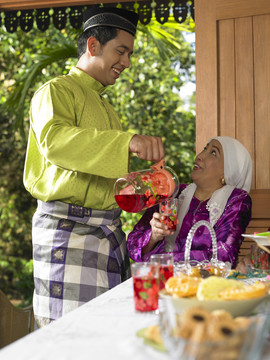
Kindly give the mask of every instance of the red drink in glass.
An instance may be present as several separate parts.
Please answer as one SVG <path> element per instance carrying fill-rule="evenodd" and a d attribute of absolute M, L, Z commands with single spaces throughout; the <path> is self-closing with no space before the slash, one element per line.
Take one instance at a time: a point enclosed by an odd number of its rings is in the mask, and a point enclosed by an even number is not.
<path fill-rule="evenodd" d="M 169 230 L 176 230 L 177 222 L 177 216 L 176 214 L 174 215 L 167 216 L 163 214 L 162 214 L 164 218 L 164 219 L 161 220 L 162 223 L 167 225 Z"/>
<path fill-rule="evenodd" d="M 134 297 L 135 307 L 136 310 L 141 312 L 150 311 L 154 311 L 158 309 L 158 297 L 159 287 L 158 283 L 157 278 L 153 277 L 141 277 L 133 276 Z"/>
<path fill-rule="evenodd" d="M 174 275 L 174 266 L 170 264 L 171 265 L 161 265 L 160 263 L 159 274 L 159 282 L 160 280 L 159 287 L 161 291 L 165 286 L 166 281 L 171 277 Z"/>
<path fill-rule="evenodd" d="M 177 210 L 178 200 L 176 199 L 172 199 L 170 200 L 166 200 L 160 203 L 159 207 L 160 213 L 162 216 L 161 222 L 166 225 L 167 225 L 168 229 L 171 230 L 175 231 L 176 230 L 177 222 Z"/>

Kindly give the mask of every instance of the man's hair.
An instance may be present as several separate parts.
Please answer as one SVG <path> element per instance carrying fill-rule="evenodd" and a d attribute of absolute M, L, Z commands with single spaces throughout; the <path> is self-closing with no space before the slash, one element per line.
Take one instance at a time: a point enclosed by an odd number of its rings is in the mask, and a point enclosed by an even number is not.
<path fill-rule="evenodd" d="M 100 43 L 103 46 L 109 41 L 113 39 L 118 35 L 119 29 L 112 27 L 103 26 L 100 26 L 96 27 L 90 28 L 82 33 L 79 37 L 77 42 L 78 48 L 78 60 L 86 51 L 87 41 L 89 37 L 95 37 Z"/>

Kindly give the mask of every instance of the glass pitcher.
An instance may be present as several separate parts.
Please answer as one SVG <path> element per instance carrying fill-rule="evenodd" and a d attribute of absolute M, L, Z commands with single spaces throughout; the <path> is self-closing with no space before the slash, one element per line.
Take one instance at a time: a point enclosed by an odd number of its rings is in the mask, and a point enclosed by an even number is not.
<path fill-rule="evenodd" d="M 123 177 L 117 180 L 114 186 L 114 193 L 115 199 L 118 205 L 122 210 L 133 213 L 136 213 L 160 203 L 162 200 L 175 197 L 177 193 L 179 184 L 179 180 L 175 172 L 170 168 L 166 166 L 163 158 L 161 161 L 155 164 L 149 169 L 130 173 Z"/>

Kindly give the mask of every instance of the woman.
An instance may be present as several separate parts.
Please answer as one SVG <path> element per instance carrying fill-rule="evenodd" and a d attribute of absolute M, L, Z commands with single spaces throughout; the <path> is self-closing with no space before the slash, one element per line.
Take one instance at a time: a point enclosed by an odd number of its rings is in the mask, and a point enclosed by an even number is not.
<path fill-rule="evenodd" d="M 250 189 L 252 178 L 252 160 L 247 150 L 238 140 L 225 136 L 212 138 L 202 152 L 196 156 L 194 167 L 191 176 L 193 183 L 189 184 L 180 184 L 178 198 L 179 209 L 178 214 L 178 224 L 175 233 L 169 230 L 167 226 L 160 222 L 161 216 L 158 212 L 158 208 L 154 207 L 147 210 L 129 235 L 127 241 L 129 256 L 136 261 L 149 261 L 151 255 L 156 253 L 173 252 L 175 261 L 184 260 L 186 239 L 190 229 L 195 223 L 201 220 L 208 220 L 214 228 L 217 239 L 217 249 L 218 259 L 222 261 L 228 261 L 235 267 L 239 250 L 242 240 L 241 234 L 245 233 L 251 217 L 251 199 L 248 193 Z M 194 259 L 199 261 L 212 259 L 212 241 L 207 227 L 200 227 L 194 235 L 191 246 L 190 259 Z"/>

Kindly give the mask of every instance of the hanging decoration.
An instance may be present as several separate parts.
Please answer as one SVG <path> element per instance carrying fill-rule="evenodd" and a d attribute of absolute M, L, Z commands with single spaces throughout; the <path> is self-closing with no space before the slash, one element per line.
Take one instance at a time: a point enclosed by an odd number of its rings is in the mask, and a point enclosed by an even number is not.
<path fill-rule="evenodd" d="M 72 27 L 76 29 L 81 29 L 83 22 L 83 12 L 88 8 L 101 5 L 97 5 L 74 6 L 35 9 L 4 11 L 0 11 L 0 26 L 4 25 L 8 33 L 13 33 L 20 29 L 25 32 L 29 32 L 33 28 L 35 23 L 38 29 L 43 32 L 47 30 L 52 24 L 56 29 L 60 30 L 64 29 L 68 21 Z M 135 2 L 137 1 L 107 3 L 102 6 L 120 6 L 124 8 L 138 12 L 139 16 L 139 20 L 141 24 L 145 25 L 149 24 L 153 14 L 161 25 L 168 21 L 170 15 L 172 15 L 176 22 L 180 23 L 184 22 L 189 14 L 194 20 L 194 0 L 155 0 L 151 1 L 148 0 Z"/>

